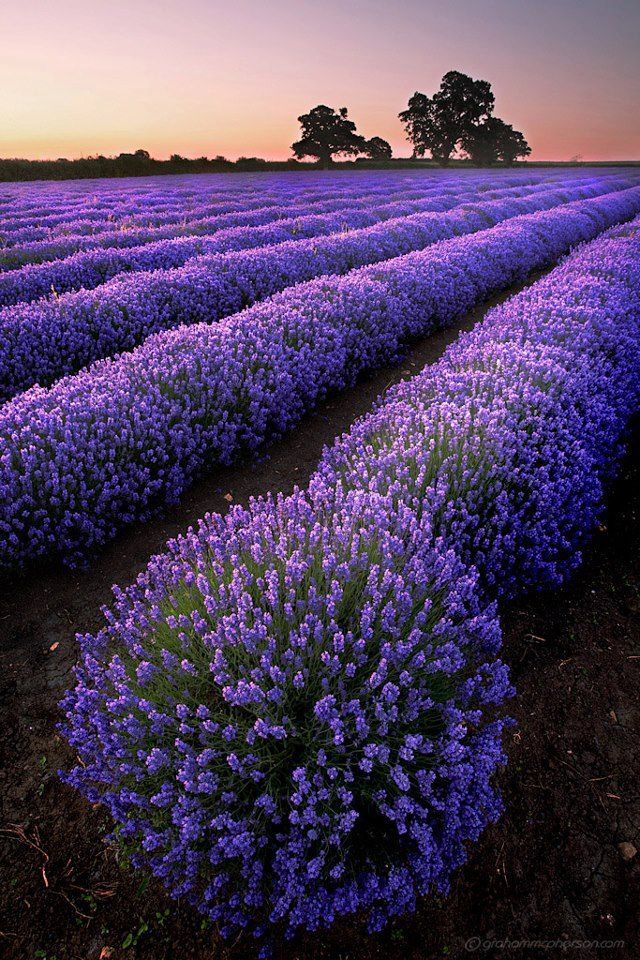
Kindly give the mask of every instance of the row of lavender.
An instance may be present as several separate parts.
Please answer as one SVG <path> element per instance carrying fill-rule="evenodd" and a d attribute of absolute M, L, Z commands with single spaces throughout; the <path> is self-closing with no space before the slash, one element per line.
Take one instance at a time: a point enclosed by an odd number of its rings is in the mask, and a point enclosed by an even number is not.
<path fill-rule="evenodd" d="M 147 227 L 130 224 L 104 224 L 107 229 L 95 235 L 86 232 L 94 228 L 90 225 L 78 225 L 78 232 L 74 232 L 73 225 L 67 225 L 66 232 L 52 238 L 27 240 L 14 244 L 4 242 L 4 249 L 0 249 L 0 271 L 16 269 L 30 263 L 46 262 L 69 256 L 78 251 L 115 248 L 124 249 L 153 242 L 187 235 L 205 236 L 231 226 L 257 226 L 283 219 L 291 219 L 312 212 L 328 212 L 351 208 L 367 207 L 373 200 L 395 195 L 399 199 L 408 199 L 462 189 L 456 180 L 441 182 L 430 178 L 425 180 L 417 179 L 415 186 L 399 185 L 395 190 L 390 183 L 383 191 L 348 183 L 341 189 L 319 192 L 312 204 L 307 196 L 301 197 L 294 191 L 266 204 L 251 205 L 249 199 L 241 197 L 236 210 L 212 216 L 194 216 L 178 203 L 175 223 L 163 226 Z M 492 183 L 503 182 L 503 178 L 478 174 L 469 181 L 472 188 L 479 191 Z M 508 176 L 505 183 L 513 185 L 523 178 L 521 174 Z M 524 179 L 539 182 L 545 178 L 525 175 Z M 605 179 L 620 179 L 620 173 L 606 175 Z M 633 179 L 633 173 L 623 178 L 627 186 Z"/>
<path fill-rule="evenodd" d="M 199 256 L 184 267 L 117 278 L 91 292 L 84 291 L 51 300 L 18 305 L 0 312 L 0 400 L 6 400 L 37 383 L 43 387 L 98 360 L 132 348 L 158 331 L 188 324 L 216 321 L 295 284 L 323 275 L 339 275 L 368 264 L 388 260 L 444 239 L 476 232 L 518 215 L 546 209 L 578 199 L 604 194 L 614 187 L 597 182 L 569 188 L 537 190 L 520 197 L 521 187 L 497 192 L 503 198 L 452 207 L 457 199 L 437 200 L 436 207 L 452 206 L 448 212 L 433 212 L 397 217 L 367 228 L 338 232 L 335 217 L 312 217 L 300 222 L 299 233 L 328 231 L 329 235 L 276 243 L 286 235 L 280 226 L 261 229 L 262 245 L 237 254 Z M 218 234 L 219 246 L 238 241 L 233 230 Z M 366 212 L 364 221 L 376 219 L 375 212 Z"/>
<path fill-rule="evenodd" d="M 332 210 L 328 213 L 318 212 L 318 205 L 310 207 L 306 214 L 273 219 L 258 226 L 220 226 L 204 236 L 180 236 L 123 248 L 109 247 L 78 252 L 56 260 L 29 264 L 0 274 L 0 307 L 29 301 L 50 295 L 54 290 L 56 295 L 81 288 L 92 289 L 121 273 L 176 268 L 199 256 L 249 248 L 367 227 L 384 221 L 418 213 L 444 211 L 464 202 L 484 202 L 493 198 L 510 195 L 518 196 L 551 189 L 550 183 L 534 184 L 518 182 L 499 189 L 457 186 L 403 193 L 399 198 L 388 192 L 380 203 L 371 198 L 344 202 L 335 210 L 335 201 L 331 201 Z M 632 178 L 578 178 L 569 184 L 555 184 L 556 189 L 565 188 L 569 194 L 582 187 L 597 186 L 603 191 L 632 186 Z"/>
<path fill-rule="evenodd" d="M 640 187 L 516 218 L 500 225 L 337 278 L 321 278 L 293 288 L 218 324 L 199 324 L 155 335 L 130 354 L 102 362 L 45 390 L 36 387 L 0 408 L 0 565 L 12 567 L 39 557 L 58 555 L 72 565 L 127 524 L 146 517 L 160 506 L 176 502 L 199 471 L 216 463 L 226 463 L 289 429 L 329 391 L 346 387 L 361 373 L 396 356 L 407 338 L 424 335 L 451 322 L 497 290 L 506 288 L 532 271 L 553 263 L 573 246 L 640 212 Z"/>
<path fill-rule="evenodd" d="M 299 177 L 286 174 L 223 176 L 212 175 L 159 177 L 111 180 L 48 182 L 25 184 L 0 184 L 0 221 L 7 223 L 17 217 L 25 220 L 52 217 L 76 211 L 101 212 L 103 216 L 120 213 L 165 210 L 181 205 L 186 209 L 205 203 L 251 201 L 262 195 L 278 196 L 284 199 L 295 196 L 301 199 L 348 191 L 352 193 L 410 190 L 420 184 L 446 185 L 450 183 L 496 181 L 503 177 L 508 180 L 517 175 L 539 181 L 583 176 L 586 171 L 539 169 L 523 171 L 493 171 L 483 173 L 477 170 L 435 171 L 402 171 L 320 172 Z M 617 168 L 601 168 L 599 172 L 606 174 L 622 172 Z"/>
<path fill-rule="evenodd" d="M 99 213 L 103 216 L 142 212 L 161 212 L 179 208 L 191 209 L 205 203 L 236 203 L 239 207 L 245 201 L 250 203 L 263 196 L 286 199 L 295 196 L 301 199 L 327 196 L 327 184 L 311 178 L 295 179 L 270 176 L 258 182 L 255 178 L 242 177 L 229 179 L 206 175 L 191 177 L 187 180 L 179 177 L 111 181 L 107 189 L 103 189 L 103 181 L 85 181 L 75 185 L 79 189 L 67 190 L 68 182 L 50 184 L 44 189 L 42 184 L 21 187 L 8 196 L 7 185 L 0 185 L 0 224 L 9 226 L 16 222 L 55 222 L 58 216 Z M 385 189 L 395 189 L 402 185 L 393 176 L 384 181 L 368 175 L 364 181 L 351 177 L 332 180 L 332 193 L 363 191 L 369 189 L 375 193 Z M 440 178 L 441 183 L 451 182 L 452 176 Z"/>
<path fill-rule="evenodd" d="M 354 202 L 387 195 L 389 188 L 369 186 L 365 191 L 349 185 L 332 191 L 329 199 L 326 191 L 298 193 L 282 193 L 268 188 L 253 195 L 245 193 L 223 200 L 215 198 L 187 204 L 183 198 L 177 197 L 175 201 L 150 208 L 146 204 L 139 210 L 136 203 L 129 203 L 107 215 L 104 210 L 79 210 L 57 213 L 48 212 L 44 217 L 12 215 L 0 221 L 0 232 L 4 246 L 13 246 L 22 243 L 34 243 L 40 240 L 53 240 L 59 237 L 94 235 L 139 227 L 158 227 L 176 225 L 183 227 L 226 214 L 247 212 L 274 207 L 320 206 Z M 411 193 L 406 186 L 401 189 L 403 193 Z M 434 189 L 436 185 L 430 184 L 428 189 Z"/>
<path fill-rule="evenodd" d="M 159 226 L 202 219 L 220 214 L 269 206 L 307 203 L 310 208 L 328 199 L 327 186 L 295 190 L 290 182 L 287 190 L 278 189 L 269 181 L 262 190 L 246 190 L 222 197 L 205 195 L 188 199 L 179 193 L 172 193 L 162 201 L 161 194 L 150 197 L 141 203 L 137 197 L 106 207 L 102 205 L 95 207 L 91 202 L 70 208 L 66 205 L 39 211 L 31 209 L 23 212 L 0 209 L 0 236 L 6 245 L 37 239 L 52 239 L 58 234 L 99 232 L 136 226 Z M 441 190 L 462 185 L 454 178 L 432 180 L 417 180 L 410 184 L 389 182 L 378 184 L 368 181 L 359 185 L 349 181 L 332 189 L 329 196 L 335 200 L 381 199 L 386 196 L 416 194 L 423 190 Z M 559 174 L 553 177 L 519 173 L 505 176 L 498 182 L 507 184 L 518 179 L 525 183 L 557 181 Z M 467 189 L 475 188 L 481 191 L 484 186 L 496 181 L 496 177 L 480 173 L 467 182 Z"/>
<path fill-rule="evenodd" d="M 628 422 L 640 403 L 640 219 L 581 249 L 553 273 L 489 314 L 483 323 L 448 350 L 442 360 L 393 392 L 325 455 L 307 490 L 204 518 L 197 530 L 171 544 L 127 592 L 116 592 L 115 610 L 100 635 L 84 638 L 76 688 L 66 696 L 66 732 L 81 761 L 67 777 L 89 800 L 105 802 L 136 865 L 147 865 L 176 896 L 184 896 L 230 935 L 245 927 L 260 937 L 275 923 L 289 932 L 326 926 L 340 916 L 365 910 L 374 929 L 415 906 L 417 896 L 446 888 L 468 845 L 501 810 L 492 775 L 503 759 L 496 708 L 510 692 L 507 672 L 498 659 L 500 631 L 494 600 L 562 579 L 573 569 L 601 508 L 603 487 L 619 458 Z"/>

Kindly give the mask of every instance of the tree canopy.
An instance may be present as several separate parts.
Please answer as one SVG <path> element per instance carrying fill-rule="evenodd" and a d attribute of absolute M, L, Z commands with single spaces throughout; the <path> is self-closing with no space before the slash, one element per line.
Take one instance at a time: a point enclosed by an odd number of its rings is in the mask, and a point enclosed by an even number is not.
<path fill-rule="evenodd" d="M 388 160 L 392 158 L 392 149 L 390 145 L 387 141 L 380 137 L 376 136 L 365 142 L 365 152 L 368 157 L 373 160 Z"/>
<path fill-rule="evenodd" d="M 345 106 L 337 110 L 325 105 L 319 105 L 297 118 L 301 126 L 301 138 L 292 144 L 293 153 L 297 158 L 316 157 L 324 168 L 329 168 L 334 155 L 353 156 L 363 154 L 373 159 L 390 159 L 392 155 L 391 147 L 383 138 L 377 137 L 367 140 L 356 132 L 356 124 L 348 118 L 348 111 Z"/>
<path fill-rule="evenodd" d="M 531 149 L 521 132 L 516 130 L 510 125 L 495 117 L 488 117 L 485 121 L 472 127 L 462 138 L 461 146 L 475 165 L 484 166 L 499 162 L 503 162 L 509 165 L 515 162 L 516 158 L 526 156 L 531 153 Z"/>
<path fill-rule="evenodd" d="M 301 126 L 301 138 L 292 144 L 294 155 L 299 158 L 307 156 L 316 157 L 324 167 L 329 167 L 332 157 L 337 154 L 349 156 L 354 156 L 365 151 L 365 138 L 357 134 L 355 123 L 348 119 L 347 107 L 343 107 L 338 111 L 325 105 L 319 105 L 297 118 Z"/>
<path fill-rule="evenodd" d="M 410 98 L 407 110 L 401 112 L 399 116 L 405 127 L 408 139 L 412 142 L 415 156 L 424 156 L 428 150 L 435 161 L 444 165 L 448 162 L 458 143 L 473 125 L 487 118 L 493 110 L 494 98 L 489 82 L 474 79 L 457 71 L 450 71 L 444 75 L 439 90 L 431 97 L 417 92 Z"/>
<path fill-rule="evenodd" d="M 443 76 L 439 90 L 431 97 L 417 91 L 410 99 L 407 108 L 399 114 L 416 157 L 423 157 L 428 151 L 435 162 L 446 165 L 458 148 L 463 149 L 474 162 L 484 164 L 502 160 L 510 164 L 518 157 L 531 153 L 523 134 L 492 115 L 495 99 L 489 82 L 475 79 L 458 71 L 450 71 Z"/>

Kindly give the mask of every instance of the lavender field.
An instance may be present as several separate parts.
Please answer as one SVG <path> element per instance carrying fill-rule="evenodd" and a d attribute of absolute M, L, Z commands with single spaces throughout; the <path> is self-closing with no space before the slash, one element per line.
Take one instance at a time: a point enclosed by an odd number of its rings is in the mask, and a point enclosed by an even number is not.
<path fill-rule="evenodd" d="M 619 479 L 640 397 L 640 171 L 633 168 L 383 170 L 0 184 L 0 576 L 12 619 L 21 608 L 50 659 L 64 630 L 66 671 L 17 683 L 45 691 L 40 719 L 15 731 L 13 763 L 55 735 L 59 770 L 43 790 L 51 826 L 67 802 L 87 843 L 105 845 L 111 886 L 117 865 L 154 890 L 177 900 L 182 935 L 195 923 L 191 956 L 327 956 L 319 932 L 358 922 L 363 932 L 349 942 L 353 957 L 396 955 L 383 937 L 464 887 L 464 865 L 500 827 L 513 726 L 521 695 L 509 643 L 511 617 L 539 593 L 562 596 L 603 524 L 610 490 Z M 80 917 L 76 954 L 94 957 L 92 937 L 108 903 L 95 852 L 70 872 L 51 851 L 41 868 L 60 861 L 55 887 Z M 348 401 L 353 412 L 326 429 L 317 452 L 309 436 L 311 418 Z M 261 484 L 260 472 L 298 437 L 301 454 Z M 163 956 L 145 913 L 139 957 Z M 378 375 L 377 401 L 363 399 Z M 51 845 L 70 843 L 58 825 Z M 309 441 L 309 470 L 297 470 Z M 27 778 L 21 794 L 40 788 Z"/>

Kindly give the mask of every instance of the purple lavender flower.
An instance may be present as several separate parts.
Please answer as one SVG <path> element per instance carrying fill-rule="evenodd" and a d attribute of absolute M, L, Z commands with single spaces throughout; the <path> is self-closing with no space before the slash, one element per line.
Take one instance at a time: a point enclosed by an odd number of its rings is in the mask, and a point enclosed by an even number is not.
<path fill-rule="evenodd" d="M 97 637 L 84 637 L 76 687 L 65 698 L 66 734 L 82 760 L 66 777 L 90 799 L 106 803 L 137 865 L 147 865 L 176 896 L 184 896 L 230 934 L 245 928 L 262 937 L 274 923 L 289 933 L 326 926 L 342 915 L 366 910 L 373 930 L 414 906 L 419 895 L 446 887 L 452 871 L 464 861 L 467 846 L 501 810 L 492 777 L 502 760 L 502 721 L 492 716 L 510 692 L 506 670 L 497 658 L 501 638 L 494 600 L 563 579 L 573 570 L 601 509 L 603 489 L 619 461 L 627 425 L 640 400 L 640 218 L 579 249 L 546 278 L 491 312 L 479 326 L 450 347 L 438 363 L 394 390 L 326 453 L 306 491 L 253 501 L 249 508 L 205 517 L 196 530 L 172 542 L 128 590 L 116 592 L 115 608 Z M 566 242 L 577 224 L 570 214 L 554 227 Z"/>
<path fill-rule="evenodd" d="M 49 389 L 33 388 L 0 407 L 0 566 L 15 566 L 38 557 L 57 555 L 70 565 L 77 562 L 127 524 L 177 500 L 205 464 L 231 462 L 240 452 L 254 449 L 288 429 L 330 391 L 351 385 L 360 373 L 399 355 L 406 340 L 446 326 L 492 293 L 555 261 L 573 246 L 591 238 L 610 225 L 636 215 L 640 209 L 639 187 L 511 219 L 488 230 L 433 245 L 427 249 L 335 277 L 322 278 L 294 287 L 221 322 L 184 327 L 153 336 L 130 354 L 99 362 L 85 371 L 62 380 Z"/>
<path fill-rule="evenodd" d="M 358 908 L 370 910 L 374 925 L 412 905 L 417 897 L 433 888 L 446 889 L 449 874 L 464 858 L 465 847 L 501 809 L 491 776 L 503 757 L 500 741 L 503 721 L 481 718 L 484 705 L 500 703 L 510 691 L 506 670 L 496 658 L 500 635 L 492 605 L 478 600 L 474 576 L 412 513 L 385 497 L 326 488 L 317 506 L 304 494 L 234 510 L 228 518 L 208 517 L 196 532 L 176 542 L 117 603 L 117 615 L 97 638 L 83 638 L 77 688 L 66 697 L 67 734 L 83 761 L 66 779 L 107 804 L 127 841 L 175 895 L 186 895 L 228 933 L 243 927 L 258 933 L 269 923 L 314 929 Z M 293 615 L 284 612 L 290 597 L 297 597 Z M 386 682 L 376 686 L 370 678 L 383 671 Z M 178 656 L 192 664 L 192 671 L 177 665 Z M 256 543 L 263 548 L 260 561 L 254 560 Z M 161 654 L 173 653 L 173 669 Z"/>
<path fill-rule="evenodd" d="M 402 216 L 385 217 L 381 211 L 390 212 L 389 206 L 357 213 L 319 216 L 277 222 L 261 229 L 221 231 L 184 267 L 116 278 L 93 292 L 83 291 L 42 302 L 20 304 L 0 312 L 0 400 L 9 398 L 37 383 L 46 385 L 101 358 L 130 349 L 155 332 L 187 324 L 216 321 L 289 287 L 321 275 L 343 274 L 363 265 L 388 260 L 444 239 L 471 233 L 516 216 L 616 190 L 617 184 L 592 182 L 523 193 L 520 186 L 497 192 L 488 199 L 471 204 L 469 190 L 465 200 L 440 196 L 421 205 L 435 211 L 408 215 L 411 209 L 406 203 L 391 205 Z M 4 282 L 22 278 L 15 270 L 0 278 L 0 291 Z M 241 248 L 245 244 L 259 248 L 216 254 L 212 251 Z M 46 267 L 49 286 L 57 282 L 50 267 Z M 142 256 L 155 252 L 154 245 L 142 248 Z M 175 241 L 171 241 L 172 256 L 176 251 Z"/>

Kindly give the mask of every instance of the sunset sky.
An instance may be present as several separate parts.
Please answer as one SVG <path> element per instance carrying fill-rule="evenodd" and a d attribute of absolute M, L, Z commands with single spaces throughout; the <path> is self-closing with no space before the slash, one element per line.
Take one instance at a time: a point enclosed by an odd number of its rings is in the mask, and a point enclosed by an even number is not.
<path fill-rule="evenodd" d="M 397 116 L 415 90 L 432 94 L 445 71 L 453 68 L 490 81 L 496 96 L 496 114 L 523 131 L 533 149 L 532 159 L 640 159 L 640 0 L 318 0 L 4 0 L 0 5 L 0 157 L 53 158 L 146 149 L 159 158 L 177 152 L 189 156 L 224 154 L 233 160 L 241 154 L 286 159 L 299 129 L 295 117 L 318 103 L 347 107 L 361 134 L 389 139 L 397 156 L 411 153 Z"/>

